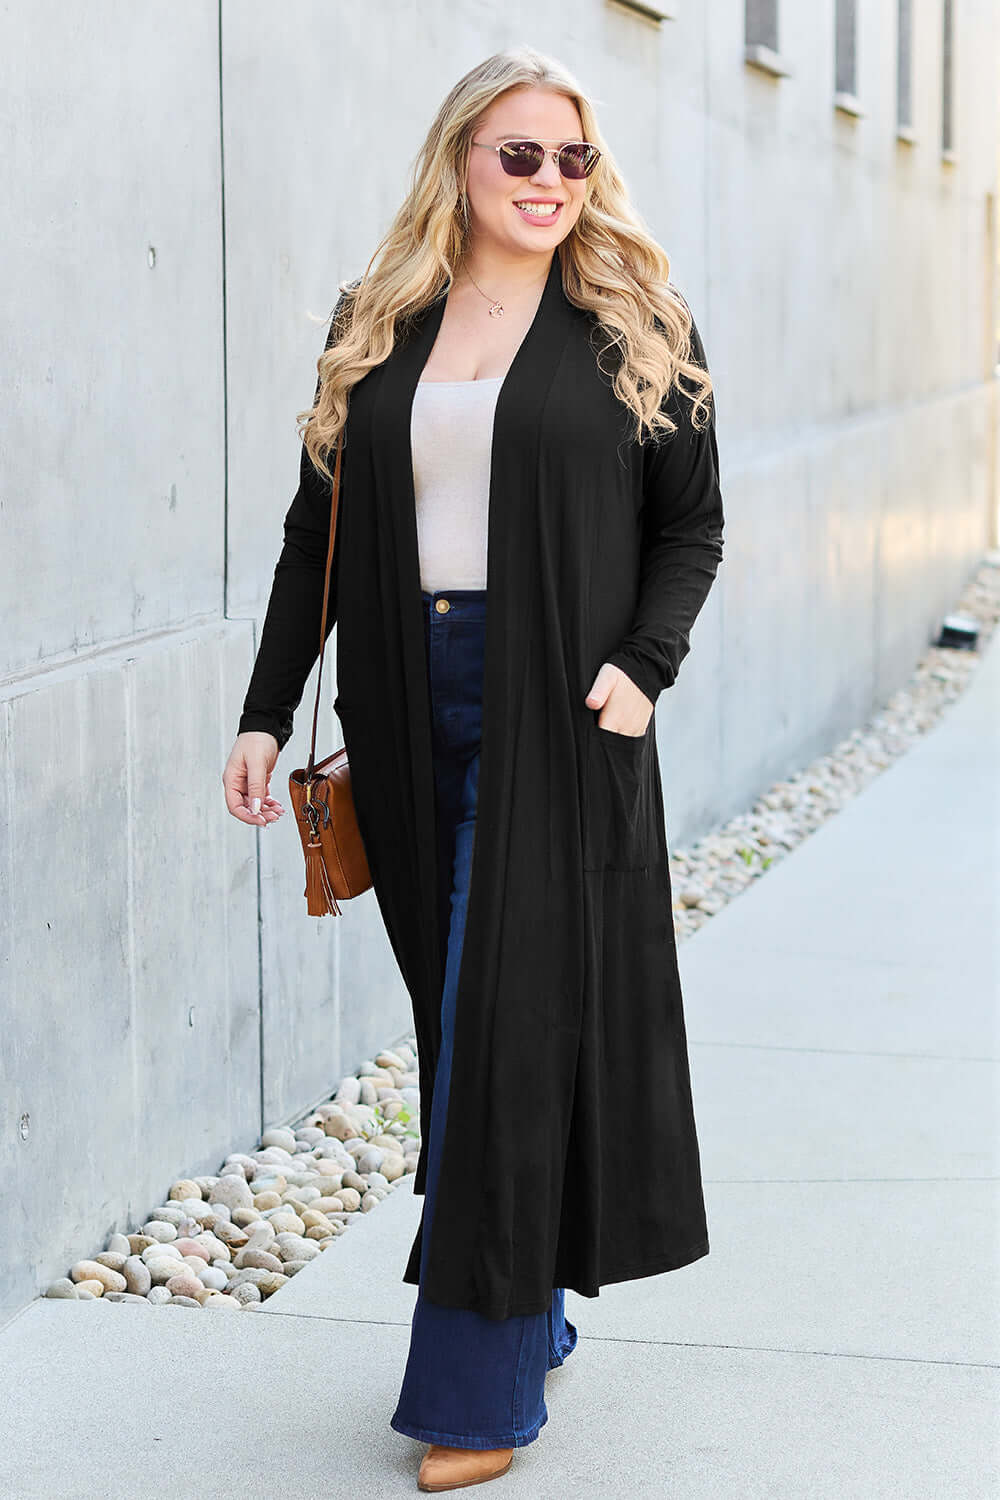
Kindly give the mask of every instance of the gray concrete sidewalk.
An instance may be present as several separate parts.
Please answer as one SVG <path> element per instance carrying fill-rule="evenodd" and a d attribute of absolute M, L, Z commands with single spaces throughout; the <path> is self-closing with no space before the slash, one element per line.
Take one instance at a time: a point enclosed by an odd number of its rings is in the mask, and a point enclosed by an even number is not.
<path fill-rule="evenodd" d="M 997 1181 L 1000 822 L 1000 632 L 967 692 L 919 745 L 680 948 L 712 1250 L 708 1257 L 681 1271 L 605 1289 L 597 1300 L 567 1294 L 567 1312 L 582 1334 L 574 1355 L 547 1379 L 548 1424 L 496 1487 L 509 1500 L 669 1496 L 676 1500 L 898 1500 L 985 1500 L 1000 1493 L 997 1459 L 1000 1245 Z M 257 1313 L 210 1313 L 37 1299 L 0 1336 L 0 1493 L 22 1500 L 117 1500 L 154 1490 L 174 1497 L 412 1495 L 422 1446 L 388 1429 L 406 1353 L 414 1289 L 399 1280 L 420 1209 L 409 1179 Z"/>

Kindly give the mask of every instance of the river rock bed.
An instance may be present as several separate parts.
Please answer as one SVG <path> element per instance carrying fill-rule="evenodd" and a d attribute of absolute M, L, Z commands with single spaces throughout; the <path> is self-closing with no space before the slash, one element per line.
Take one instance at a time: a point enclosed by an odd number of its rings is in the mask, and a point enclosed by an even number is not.
<path fill-rule="evenodd" d="M 45 1291 L 48 1297 L 208 1308 L 257 1309 L 306 1264 L 331 1246 L 361 1214 L 369 1212 L 416 1167 L 420 1145 L 416 1037 L 410 1035 L 342 1079 L 334 1096 L 293 1125 L 267 1128 L 256 1151 L 228 1156 L 217 1175 L 179 1179 L 137 1232 L 112 1234 L 105 1249 L 92 1259 L 79 1261 Z M 955 608 L 980 623 L 978 650 L 929 647 L 908 680 L 867 724 L 797 773 L 771 787 L 750 808 L 690 846 L 669 855 L 674 919 L 678 941 L 689 935 L 835 813 L 937 722 L 945 708 L 963 692 L 1000 617 L 1000 552 L 988 553 Z"/>
<path fill-rule="evenodd" d="M 408 1174 L 415 1172 L 419 1150 L 419 1101 L 415 1038 L 411 1035 L 343 1079 L 332 1099 L 311 1111 L 295 1126 L 273 1126 L 264 1131 L 256 1151 L 229 1155 L 217 1174 L 179 1179 L 136 1233 L 112 1233 L 103 1252 L 77 1263 L 47 1288 L 46 1297 L 212 1308 L 255 1309 L 330 1245 L 362 1214 L 369 1212 Z"/>
<path fill-rule="evenodd" d="M 1000 550 L 988 553 L 963 592 L 953 611 L 978 621 L 979 637 L 976 650 L 929 646 L 909 679 L 871 720 L 800 771 L 770 787 L 750 808 L 695 842 L 690 848 L 672 851 L 669 860 L 675 930 L 679 941 L 692 933 L 838 811 L 935 724 L 947 706 L 960 696 L 978 665 L 1000 614 Z"/>

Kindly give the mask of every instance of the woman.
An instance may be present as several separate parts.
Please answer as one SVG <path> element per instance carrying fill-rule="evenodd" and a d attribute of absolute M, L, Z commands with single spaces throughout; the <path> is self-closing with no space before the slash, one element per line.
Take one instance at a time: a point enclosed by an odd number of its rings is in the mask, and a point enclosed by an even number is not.
<path fill-rule="evenodd" d="M 544 1378 L 577 1342 L 563 1311 L 564 1287 L 595 1297 L 601 1285 L 685 1266 L 709 1252 L 674 935 L 653 707 L 676 675 L 721 559 L 723 522 L 710 376 L 688 305 L 669 282 L 669 260 L 635 214 L 584 93 L 562 66 L 526 48 L 492 56 L 461 79 L 442 104 L 417 160 L 412 189 L 364 276 L 341 290 L 304 431 L 300 487 L 290 507 L 258 654 L 224 781 L 232 815 L 265 828 L 283 813 L 268 783 L 317 653 L 334 440 L 343 433 L 341 492 L 329 621 L 337 620 L 338 699 L 358 818 L 380 909 L 413 1006 L 420 1075 L 421 1148 L 414 1184 L 425 1206 L 403 1279 L 418 1286 L 407 1368 L 392 1426 L 431 1445 L 419 1469 L 421 1489 L 456 1488 L 501 1474 L 546 1421 Z"/>

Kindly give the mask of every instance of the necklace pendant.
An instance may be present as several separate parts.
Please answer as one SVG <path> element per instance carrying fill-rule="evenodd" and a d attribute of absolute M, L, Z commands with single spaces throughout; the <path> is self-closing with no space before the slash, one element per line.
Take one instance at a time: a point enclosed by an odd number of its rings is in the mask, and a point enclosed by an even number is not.
<path fill-rule="evenodd" d="M 503 315 L 504 309 L 502 304 L 499 300 L 493 302 L 488 310 L 491 317 L 499 317 Z"/>

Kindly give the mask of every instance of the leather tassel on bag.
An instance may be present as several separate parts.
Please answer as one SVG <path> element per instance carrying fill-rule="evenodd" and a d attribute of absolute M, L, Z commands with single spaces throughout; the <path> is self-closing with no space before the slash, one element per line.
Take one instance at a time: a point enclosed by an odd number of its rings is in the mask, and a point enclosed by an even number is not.
<path fill-rule="evenodd" d="M 324 862 L 321 843 L 310 840 L 305 849 L 306 880 L 304 893 L 307 900 L 308 912 L 310 916 L 321 916 L 329 914 L 341 914 Z"/>

